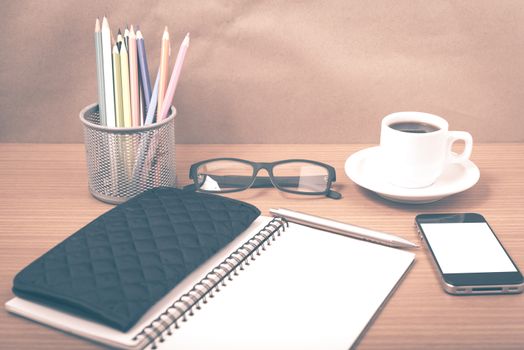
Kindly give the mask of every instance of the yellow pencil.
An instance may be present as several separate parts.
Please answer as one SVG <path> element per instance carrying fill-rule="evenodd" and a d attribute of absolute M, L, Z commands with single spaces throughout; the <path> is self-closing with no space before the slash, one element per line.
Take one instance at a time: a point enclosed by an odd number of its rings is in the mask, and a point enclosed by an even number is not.
<path fill-rule="evenodd" d="M 121 69 L 120 64 L 121 66 L 121 62 L 119 51 L 116 43 L 113 47 L 113 52 L 112 56 L 113 60 L 113 71 L 114 85 L 115 107 L 115 111 L 117 127 L 124 127 L 123 111 L 122 100 L 122 90 Z"/>
<path fill-rule="evenodd" d="M 120 34 L 117 38 L 117 43 L 119 39 L 121 43 L 120 46 L 121 73 L 122 91 L 122 98 L 124 127 L 132 127 L 131 106 L 130 93 L 129 74 L 129 70 L 128 55 L 126 45 Z"/>
<path fill-rule="evenodd" d="M 160 118 L 161 107 L 163 102 L 167 87 L 168 72 L 169 66 L 168 68 L 168 63 L 170 52 L 169 34 L 166 26 L 163 34 L 162 41 L 161 51 L 160 68 L 160 75 L 158 95 L 157 122 L 159 121 L 158 118 Z"/>

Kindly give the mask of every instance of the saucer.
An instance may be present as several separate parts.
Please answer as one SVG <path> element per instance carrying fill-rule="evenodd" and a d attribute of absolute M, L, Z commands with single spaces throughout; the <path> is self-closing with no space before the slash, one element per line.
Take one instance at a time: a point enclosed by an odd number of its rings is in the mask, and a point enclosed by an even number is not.
<path fill-rule="evenodd" d="M 429 203 L 437 201 L 445 197 L 467 190 L 476 184 L 480 177 L 480 172 L 477 166 L 473 162 L 469 160 L 459 163 L 453 163 L 447 166 L 442 175 L 438 178 L 436 182 L 427 187 L 414 189 L 398 187 L 386 181 L 382 176 L 384 172 L 379 162 L 379 146 L 361 150 L 353 154 L 346 160 L 345 167 L 345 171 L 348 177 L 354 182 L 360 186 L 377 193 L 382 197 L 395 202 L 416 204 Z"/>

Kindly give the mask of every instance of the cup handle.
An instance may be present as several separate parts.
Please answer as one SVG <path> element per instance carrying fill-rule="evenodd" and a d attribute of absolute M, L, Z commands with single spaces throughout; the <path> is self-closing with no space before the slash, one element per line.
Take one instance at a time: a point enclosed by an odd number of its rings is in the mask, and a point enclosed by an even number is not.
<path fill-rule="evenodd" d="M 448 134 L 448 148 L 449 160 L 454 163 L 459 163 L 469 159 L 471 155 L 472 151 L 473 143 L 472 135 L 470 133 L 463 131 L 450 131 Z M 457 155 L 452 152 L 452 147 L 455 142 L 461 140 L 463 140 L 465 144 L 464 150 L 461 154 Z"/>

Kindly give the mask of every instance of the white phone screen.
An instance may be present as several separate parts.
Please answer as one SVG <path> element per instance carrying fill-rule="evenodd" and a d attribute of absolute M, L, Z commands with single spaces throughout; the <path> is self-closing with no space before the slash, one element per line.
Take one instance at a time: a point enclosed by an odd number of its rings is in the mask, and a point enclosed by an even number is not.
<path fill-rule="evenodd" d="M 487 224 L 482 222 L 476 222 L 474 223 L 424 223 L 420 224 L 426 237 L 427 241 L 430 246 L 441 269 L 443 274 L 460 273 L 513 272 L 518 271 Z"/>

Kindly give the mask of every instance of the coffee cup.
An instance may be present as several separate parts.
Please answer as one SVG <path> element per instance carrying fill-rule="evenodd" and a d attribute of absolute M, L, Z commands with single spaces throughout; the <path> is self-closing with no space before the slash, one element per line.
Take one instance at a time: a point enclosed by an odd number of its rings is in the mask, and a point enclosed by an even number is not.
<path fill-rule="evenodd" d="M 446 166 L 452 163 L 459 163 L 468 160 L 471 154 L 473 143 L 471 134 L 464 131 L 449 131 L 448 122 L 443 118 L 433 114 L 418 112 L 397 112 L 383 118 L 381 125 L 380 147 L 381 159 L 384 174 L 389 182 L 397 186 L 407 188 L 422 188 L 432 185 L 443 172 Z M 455 154 L 452 150 L 453 143 L 460 140 L 464 141 L 464 149 L 461 154 Z"/>

